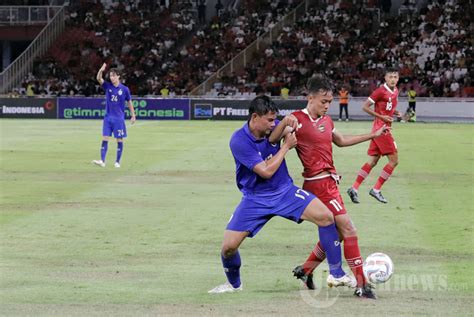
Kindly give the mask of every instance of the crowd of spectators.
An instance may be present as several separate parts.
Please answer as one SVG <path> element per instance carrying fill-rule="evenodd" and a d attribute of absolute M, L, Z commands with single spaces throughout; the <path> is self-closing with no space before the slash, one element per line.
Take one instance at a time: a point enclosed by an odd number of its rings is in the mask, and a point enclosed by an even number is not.
<path fill-rule="evenodd" d="M 122 70 L 124 80 L 134 94 L 140 95 L 157 94 L 165 87 L 173 94 L 187 94 L 260 35 L 270 29 L 280 19 L 296 6 L 297 1 L 287 0 L 242 0 L 243 12 L 226 11 L 213 18 L 208 25 L 195 31 L 189 44 L 184 46 L 177 53 L 177 40 L 184 38 L 195 27 L 195 17 L 190 9 L 197 4 L 191 1 L 171 2 L 169 8 L 154 2 L 131 1 L 118 3 L 111 0 L 91 1 L 82 1 L 77 5 L 69 8 L 68 28 L 47 55 L 36 62 L 35 71 L 26 78 L 21 91 L 26 92 L 28 86 L 33 86 L 31 90 L 38 94 L 55 95 L 92 95 L 102 93 L 94 80 L 94 74 L 104 60 Z"/>
<path fill-rule="evenodd" d="M 447 1 L 430 1 L 426 8 L 416 11 L 414 7 L 404 6 L 405 14 L 401 16 L 386 16 L 378 20 L 378 11 L 353 1 L 337 1 L 334 5 L 322 6 L 311 9 L 303 18 L 292 26 L 285 27 L 278 39 L 274 41 L 270 47 L 260 52 L 256 59 L 243 71 L 221 79 L 210 93 L 216 95 L 247 93 L 255 86 L 261 86 L 273 95 L 280 95 L 282 87 L 289 91 L 291 95 L 304 95 L 304 84 L 312 73 L 325 73 L 336 82 L 338 88 L 343 86 L 348 87 L 353 96 L 368 96 L 380 83 L 384 67 L 393 66 L 399 68 L 401 78 L 399 84 L 401 95 L 406 96 L 408 88 L 413 85 L 419 96 L 448 97 L 473 96 L 471 77 L 472 67 L 472 43 L 469 32 L 470 18 L 462 9 L 468 7 L 468 1 Z"/>
<path fill-rule="evenodd" d="M 312 73 L 326 73 L 340 86 L 347 86 L 353 96 L 367 96 L 380 82 L 380 71 L 387 66 L 397 66 L 400 70 L 400 89 L 402 97 L 412 85 L 420 96 L 461 96 L 472 95 L 471 81 L 472 49 L 469 32 L 470 18 L 464 13 L 469 0 L 434 0 L 418 11 L 413 7 L 406 7 L 402 16 L 392 16 L 376 10 L 371 0 L 365 2 L 337 0 L 313 8 L 294 24 L 286 27 L 276 40 L 267 48 L 259 52 L 245 69 L 222 77 L 210 94 L 219 95 L 248 93 L 260 86 L 273 95 L 280 95 L 282 88 L 291 95 L 304 95 L 304 83 Z M 79 4 L 69 9 L 68 29 L 46 56 L 36 63 L 35 72 L 25 79 L 22 90 L 46 95 L 87 95 L 102 94 L 93 77 L 103 60 L 122 70 L 124 81 L 135 95 L 159 95 L 163 89 L 177 95 L 188 94 L 262 34 L 270 29 L 300 2 L 289 0 L 243 0 L 241 12 L 224 10 L 203 28 L 195 28 L 195 17 L 183 2 L 179 2 L 181 7 L 167 7 L 152 1 L 126 1 L 116 2 L 111 0 L 89 1 L 81 0 Z M 188 45 L 178 46 L 176 42 L 192 33 Z"/>
<path fill-rule="evenodd" d="M 239 14 L 228 11 L 214 17 L 206 28 L 198 30 L 193 37 L 190 44 L 182 48 L 178 55 L 164 62 L 163 67 L 156 72 L 154 77 L 147 80 L 148 87 L 158 86 L 162 83 L 175 93 L 183 95 L 188 94 L 197 86 L 243 50 L 258 37 L 270 29 L 295 6 L 296 2 L 268 0 L 243 0 L 243 11 Z M 149 92 L 154 93 L 157 91 L 149 88 Z"/>
<path fill-rule="evenodd" d="M 192 32 L 196 24 L 193 12 L 189 7 L 190 2 L 171 3 L 169 6 L 161 5 L 159 1 L 144 1 L 82 0 L 68 6 L 67 30 L 56 41 L 47 54 L 36 61 L 33 74 L 30 74 L 23 84 L 23 91 L 29 85 L 33 86 L 32 90 L 37 94 L 56 95 L 92 95 L 102 93 L 95 80 L 95 74 L 103 62 L 116 67 L 120 70 L 134 94 L 147 94 L 146 79 L 156 77 L 156 69 L 162 68 L 163 60 L 171 59 L 179 39 Z"/>

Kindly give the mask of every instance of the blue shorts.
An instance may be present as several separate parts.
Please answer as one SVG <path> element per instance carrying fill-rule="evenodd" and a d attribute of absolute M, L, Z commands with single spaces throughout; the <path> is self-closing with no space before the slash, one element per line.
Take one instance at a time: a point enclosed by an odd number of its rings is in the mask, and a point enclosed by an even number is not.
<path fill-rule="evenodd" d="M 114 138 L 120 139 L 128 137 L 127 136 L 125 121 L 124 119 L 118 118 L 109 117 L 105 117 L 103 123 L 103 130 L 102 135 L 104 136 L 108 136 L 110 137 L 113 132 Z"/>
<path fill-rule="evenodd" d="M 252 237 L 256 235 L 269 220 L 275 216 L 280 216 L 298 223 L 302 222 L 301 216 L 308 205 L 316 196 L 296 186 L 292 185 L 288 190 L 275 199 L 258 200 L 254 198 L 250 198 L 244 197 L 234 212 L 228 224 L 226 229 L 240 232 L 249 231 L 248 237 Z"/>

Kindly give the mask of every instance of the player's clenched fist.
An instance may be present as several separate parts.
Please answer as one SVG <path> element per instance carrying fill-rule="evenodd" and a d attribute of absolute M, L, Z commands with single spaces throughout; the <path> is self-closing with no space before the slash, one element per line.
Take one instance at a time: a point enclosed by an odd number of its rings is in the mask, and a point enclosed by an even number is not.
<path fill-rule="evenodd" d="M 291 131 L 295 131 L 296 130 L 298 125 L 298 121 L 296 117 L 290 114 L 290 115 L 285 116 L 282 121 L 283 124 L 291 128 Z"/>
<path fill-rule="evenodd" d="M 294 148 L 297 144 L 297 140 L 296 136 L 294 132 L 293 132 L 286 135 L 284 141 L 285 142 L 284 144 L 290 149 Z"/>

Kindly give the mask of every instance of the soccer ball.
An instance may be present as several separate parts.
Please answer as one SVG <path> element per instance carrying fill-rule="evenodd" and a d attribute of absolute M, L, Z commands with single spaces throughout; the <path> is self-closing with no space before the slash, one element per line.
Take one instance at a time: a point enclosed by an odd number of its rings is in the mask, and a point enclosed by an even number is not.
<path fill-rule="evenodd" d="M 377 284 L 384 283 L 390 279 L 393 273 L 393 263 L 389 256 L 383 253 L 373 253 L 367 257 L 363 265 L 363 271 L 366 278 L 369 282 Z"/>

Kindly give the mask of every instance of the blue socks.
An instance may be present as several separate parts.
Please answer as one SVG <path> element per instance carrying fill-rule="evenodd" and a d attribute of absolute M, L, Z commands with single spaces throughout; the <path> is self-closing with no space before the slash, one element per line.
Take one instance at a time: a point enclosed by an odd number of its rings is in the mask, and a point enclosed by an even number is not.
<path fill-rule="evenodd" d="M 117 151 L 116 162 L 120 162 L 120 161 L 122 154 L 123 146 L 123 142 L 117 142 Z"/>
<path fill-rule="evenodd" d="M 101 149 L 101 159 L 104 163 L 105 161 L 105 160 L 108 148 L 108 141 L 103 140 L 102 142 Z"/>
<path fill-rule="evenodd" d="M 103 140 L 101 146 L 101 159 L 104 163 L 105 162 L 106 156 L 108 149 L 108 141 Z M 117 142 L 117 151 L 116 162 L 120 162 L 123 150 L 123 142 Z"/>
<path fill-rule="evenodd" d="M 241 283 L 240 278 L 240 271 L 241 261 L 239 252 L 237 251 L 235 254 L 227 258 L 224 258 L 221 254 L 221 257 L 225 273 L 230 284 L 235 288 L 236 288 L 240 287 Z"/>
<path fill-rule="evenodd" d="M 323 227 L 319 225 L 319 235 L 320 241 L 326 253 L 327 259 L 329 266 L 330 274 L 337 278 L 341 277 L 345 275 L 345 273 L 342 269 L 341 248 L 339 238 L 335 224 L 333 224 Z"/>

